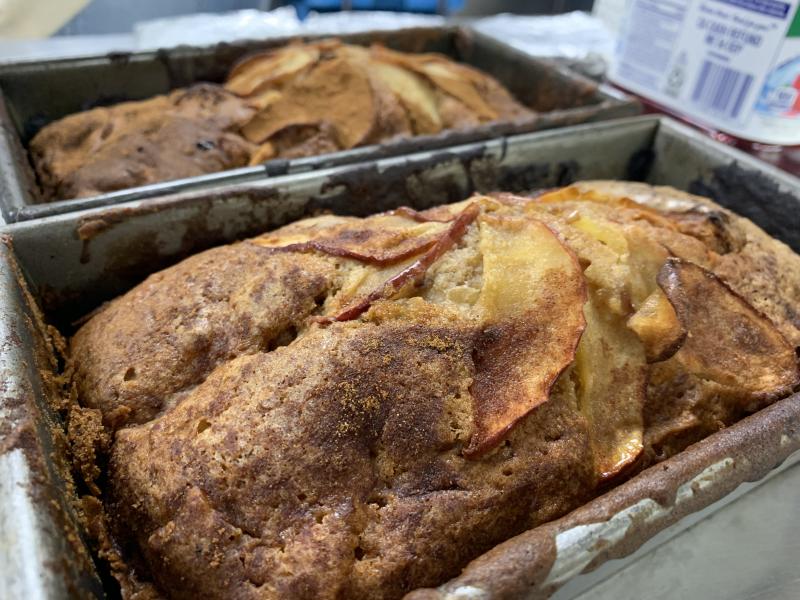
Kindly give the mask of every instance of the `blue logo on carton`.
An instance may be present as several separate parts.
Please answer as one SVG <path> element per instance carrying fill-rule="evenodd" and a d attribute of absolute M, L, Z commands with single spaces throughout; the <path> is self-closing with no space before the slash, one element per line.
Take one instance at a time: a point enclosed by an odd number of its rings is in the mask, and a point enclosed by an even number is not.
<path fill-rule="evenodd" d="M 718 2 L 741 8 L 769 16 L 784 19 L 786 18 L 791 7 L 789 3 L 776 0 L 715 0 Z"/>

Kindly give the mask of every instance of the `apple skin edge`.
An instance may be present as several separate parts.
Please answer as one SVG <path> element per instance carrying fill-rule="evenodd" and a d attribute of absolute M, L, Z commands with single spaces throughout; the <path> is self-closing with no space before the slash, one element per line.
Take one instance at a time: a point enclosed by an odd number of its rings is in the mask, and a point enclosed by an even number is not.
<path fill-rule="evenodd" d="M 335 244 L 315 241 L 300 242 L 274 248 L 274 250 L 284 252 L 318 252 L 334 256 L 356 260 L 363 263 L 379 266 L 388 266 L 410 258 L 428 250 L 437 243 L 437 239 L 429 239 L 422 242 L 418 245 L 409 248 L 403 251 L 391 253 L 381 256 L 354 251 Z"/>
<path fill-rule="evenodd" d="M 573 363 L 578 344 L 586 325 L 583 309 L 588 297 L 585 279 L 577 257 L 546 224 L 535 219 L 502 218 L 485 215 L 481 218 L 481 243 L 484 259 L 484 285 L 479 302 L 485 305 L 487 315 L 477 334 L 473 351 L 476 371 L 470 391 L 473 398 L 474 432 L 463 453 L 466 458 L 477 459 L 496 447 L 523 418 L 548 399 L 553 385 L 561 374 Z"/>
<path fill-rule="evenodd" d="M 338 321 L 346 321 L 355 319 L 368 310 L 376 302 L 383 299 L 388 299 L 406 285 L 419 283 L 424 277 L 429 267 L 461 239 L 469 226 L 478 216 L 480 212 L 479 204 L 473 203 L 465 208 L 452 222 L 450 226 L 420 258 L 408 267 L 385 282 L 383 286 L 375 290 L 359 301 L 347 307 L 335 316 L 317 317 L 313 320 L 321 325 L 325 325 Z"/>
<path fill-rule="evenodd" d="M 647 363 L 661 362 L 670 358 L 683 346 L 688 333 L 686 329 L 680 322 L 672 304 L 661 289 L 656 289 L 644 302 L 641 308 L 628 319 L 627 326 L 637 334 L 645 347 Z"/>
<path fill-rule="evenodd" d="M 724 385 L 735 386 L 756 395 L 766 394 L 771 395 L 788 393 L 800 383 L 800 372 L 795 351 L 774 324 L 713 273 L 689 261 L 673 257 L 667 260 L 658 275 L 657 282 L 668 298 L 688 335 L 677 356 L 689 371 Z"/>
<path fill-rule="evenodd" d="M 405 217 L 420 223 L 434 222 L 443 223 L 451 222 L 453 219 L 438 219 L 425 214 L 407 206 L 402 206 L 389 211 L 383 214 L 394 216 L 400 216 Z"/>

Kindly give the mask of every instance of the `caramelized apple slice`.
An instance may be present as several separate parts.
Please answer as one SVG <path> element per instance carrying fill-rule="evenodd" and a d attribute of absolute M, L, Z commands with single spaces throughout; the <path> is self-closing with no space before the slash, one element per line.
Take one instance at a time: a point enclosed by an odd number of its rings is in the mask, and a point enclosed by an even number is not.
<path fill-rule="evenodd" d="M 699 376 L 755 393 L 776 394 L 786 393 L 800 382 L 796 355 L 792 347 L 772 323 L 712 273 L 693 263 L 672 257 L 666 262 L 658 276 L 658 282 L 674 308 L 678 318 L 688 333 L 685 343 L 677 355 L 687 368 Z"/>
<path fill-rule="evenodd" d="M 635 332 L 644 346 L 647 362 L 652 363 L 666 360 L 675 354 L 681 347 L 686 337 L 686 331 L 679 320 L 672 305 L 661 289 L 657 289 L 645 299 L 638 311 L 628 319 L 627 326 Z"/>
<path fill-rule="evenodd" d="M 256 166 L 274 158 L 277 156 L 277 151 L 274 145 L 270 142 L 265 142 L 257 147 L 251 155 L 249 162 L 249 166 Z"/>
<path fill-rule="evenodd" d="M 263 53 L 249 57 L 234 66 L 225 85 L 226 89 L 240 96 L 248 96 L 255 93 L 264 92 L 266 87 L 286 80 L 319 60 L 319 49 L 312 45 L 293 44 L 277 51 Z"/>
<path fill-rule="evenodd" d="M 623 230 L 619 225 L 602 218 L 593 215 L 591 217 L 586 214 L 579 214 L 570 224 L 599 241 L 606 246 L 619 255 L 626 255 L 629 251 L 628 242 Z"/>
<path fill-rule="evenodd" d="M 625 226 L 625 232 L 628 243 L 629 252 L 628 263 L 630 267 L 630 289 L 631 303 L 634 309 L 638 310 L 654 291 L 659 289 L 656 280 L 661 268 L 670 255 L 666 248 L 657 241 L 650 238 L 647 234 L 647 230 L 634 224 Z"/>
<path fill-rule="evenodd" d="M 599 307 L 597 299 L 593 293 L 584 310 L 587 322 L 586 329 L 578 347 L 575 364 L 576 374 L 579 379 L 578 398 L 581 411 L 587 419 L 589 426 L 589 435 L 595 459 L 596 469 L 601 481 L 612 478 L 634 462 L 643 450 L 643 405 L 645 400 L 647 375 L 644 349 L 634 333 L 627 328 L 623 318 Z"/>
<path fill-rule="evenodd" d="M 385 214 L 372 217 L 367 219 L 347 222 L 329 227 L 321 231 L 312 229 L 306 232 L 298 232 L 292 235 L 267 235 L 251 240 L 255 244 L 281 251 L 292 252 L 317 252 L 357 260 L 364 263 L 382 266 L 392 265 L 422 253 L 431 248 L 448 228 L 448 224 L 436 221 L 415 222 L 409 218 Z"/>
<path fill-rule="evenodd" d="M 427 271 L 439 258 L 461 239 L 469 226 L 476 218 L 481 210 L 478 204 L 470 204 L 452 223 L 449 227 L 421 257 L 409 266 L 393 276 L 382 285 L 358 301 L 352 304 L 335 316 L 319 317 L 314 320 L 321 324 L 326 324 L 336 321 L 346 321 L 355 319 L 368 310 L 372 304 L 380 300 L 389 299 L 397 294 L 407 285 L 417 285 L 422 282 Z"/>
<path fill-rule="evenodd" d="M 337 141 L 341 148 L 351 148 L 363 142 L 373 128 L 376 118 L 377 105 L 368 75 L 356 65 L 342 58 L 335 58 L 318 63 L 305 77 L 293 81 L 286 87 L 283 95 L 256 115 L 241 130 L 245 138 L 254 143 L 262 143 L 278 132 L 290 126 L 319 124 L 327 121 L 336 133 Z"/>
<path fill-rule="evenodd" d="M 252 96 L 248 98 L 248 104 L 257 110 L 260 111 L 275 103 L 283 97 L 282 92 L 273 89 L 269 89 L 261 93 Z"/>
<path fill-rule="evenodd" d="M 520 420 L 548 399 L 551 387 L 563 370 L 571 364 L 585 324 L 582 307 L 586 299 L 585 281 L 577 259 L 545 224 L 534 219 L 509 216 L 483 215 L 480 220 L 480 247 L 483 257 L 483 285 L 476 307 L 483 324 L 475 342 L 474 352 L 476 373 L 471 388 L 474 416 L 474 432 L 464 455 L 476 458 L 496 446 Z"/>
<path fill-rule="evenodd" d="M 542 203 L 551 203 L 577 201 L 605 204 L 627 209 L 636 210 L 638 218 L 649 222 L 657 226 L 675 230 L 675 224 L 661 211 L 636 201 L 624 193 L 628 189 L 623 182 L 581 182 L 542 194 L 536 199 Z M 614 185 L 608 186 L 607 183 L 622 183 L 618 186 Z M 638 189 L 634 183 L 632 190 Z"/>
<path fill-rule="evenodd" d="M 413 73 L 391 63 L 374 60 L 370 63 L 377 77 L 388 86 L 391 91 L 397 96 L 405 109 L 408 113 L 413 125 L 414 133 L 419 134 L 425 134 L 436 133 L 442 129 L 442 123 L 436 105 L 436 98 L 429 84 Z"/>
<path fill-rule="evenodd" d="M 418 71 L 426 76 L 443 91 L 457 99 L 472 110 L 483 120 L 493 120 L 498 118 L 498 112 L 486 102 L 473 83 L 471 74 L 459 66 L 444 60 L 432 60 L 421 63 L 417 68 Z"/>
<path fill-rule="evenodd" d="M 448 222 L 452 221 L 454 217 L 444 218 L 437 218 L 433 217 L 406 206 L 402 206 L 385 213 L 383 214 L 402 216 L 420 223 L 431 222 Z"/>
<path fill-rule="evenodd" d="M 357 260 L 364 263 L 385 266 L 392 265 L 422 253 L 432 247 L 437 240 L 429 238 L 424 238 L 415 243 L 405 244 L 401 250 L 379 253 L 367 254 L 352 250 L 345 246 L 334 243 L 327 243 L 323 241 L 311 241 L 280 247 L 279 250 L 297 252 L 318 252 L 335 256 Z"/>
<path fill-rule="evenodd" d="M 579 200 L 582 194 L 576 186 L 572 185 L 551 190 L 539 195 L 537 198 L 537 202 L 544 203 L 553 203 Z"/>
<path fill-rule="evenodd" d="M 437 54 L 405 54 L 391 50 L 379 45 L 374 45 L 371 50 L 376 59 L 386 63 L 397 65 L 423 76 L 436 86 L 449 95 L 455 98 L 477 114 L 483 120 L 492 120 L 498 117 L 497 111 L 484 99 L 476 88 L 475 83 L 479 82 L 483 77 L 468 67 L 452 62 Z"/>

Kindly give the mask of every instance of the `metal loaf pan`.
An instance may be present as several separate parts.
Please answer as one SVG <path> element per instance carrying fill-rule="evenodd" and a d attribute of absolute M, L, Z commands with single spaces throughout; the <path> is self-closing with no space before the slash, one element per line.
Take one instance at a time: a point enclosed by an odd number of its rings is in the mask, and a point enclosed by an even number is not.
<path fill-rule="evenodd" d="M 376 42 L 406 52 L 439 52 L 491 74 L 507 87 L 519 101 L 539 112 L 533 118 L 493 123 L 469 129 L 445 131 L 435 135 L 413 137 L 345 151 L 296 160 L 274 160 L 261 165 L 107 193 L 69 205 L 74 207 L 99 206 L 191 189 L 204 188 L 224 182 L 253 180 L 269 176 L 317 169 L 345 163 L 431 149 L 483 139 L 635 114 L 641 110 L 638 102 L 606 86 L 599 85 L 552 62 L 535 59 L 479 33 L 453 26 L 340 35 L 343 41 L 364 45 Z M 250 53 L 283 45 L 293 38 L 281 38 L 264 41 L 224 44 L 203 48 L 181 47 L 173 49 L 0 66 L 0 207 L 7 222 L 52 214 L 50 209 L 65 202 L 34 206 L 40 203 L 38 185 L 25 148 L 35 133 L 44 125 L 72 113 L 120 101 L 142 99 L 200 81 L 222 82 L 233 62 Z"/>
<path fill-rule="evenodd" d="M 74 507 L 74 485 L 63 462 L 63 438 L 54 409 L 57 393 L 52 383 L 57 366 L 45 321 L 69 335 L 73 321 L 153 272 L 201 249 L 255 234 L 321 210 L 363 215 L 406 204 L 419 208 L 459 200 L 474 191 L 523 191 L 593 178 L 635 179 L 703 193 L 756 222 L 800 251 L 800 181 L 730 148 L 720 145 L 667 118 L 643 117 L 537 133 L 423 153 L 219 188 L 212 192 L 190 192 L 15 224 L 2 229 L 6 242 L 0 245 L 0 336 L 0 365 L 4 380 L 0 409 L 0 589 L 14 590 L 13 597 L 62 598 L 66 589 L 85 597 L 102 595 L 102 581 L 84 544 Z M 585 570 L 620 568 L 626 561 L 603 562 L 628 555 L 649 540 L 652 545 L 742 492 L 744 482 L 757 481 L 800 460 L 800 395 L 793 395 L 640 474 L 567 516 L 513 538 L 473 562 L 458 578 L 436 590 L 414 592 L 423 599 L 544 597 L 566 583 L 558 593 L 567 598 L 591 585 L 593 574 L 581 575 Z"/>

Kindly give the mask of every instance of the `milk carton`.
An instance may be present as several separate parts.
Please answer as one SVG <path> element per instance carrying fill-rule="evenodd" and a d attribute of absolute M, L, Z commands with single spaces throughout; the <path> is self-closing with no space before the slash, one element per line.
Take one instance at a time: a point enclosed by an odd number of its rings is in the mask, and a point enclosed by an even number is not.
<path fill-rule="evenodd" d="M 609 76 L 614 83 L 696 123 L 751 142 L 774 145 L 800 145 L 800 0 L 628 0 L 619 31 L 614 63 Z"/>

